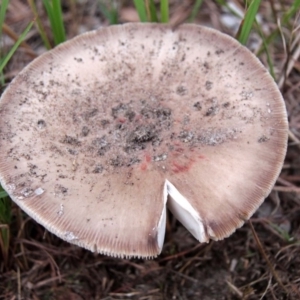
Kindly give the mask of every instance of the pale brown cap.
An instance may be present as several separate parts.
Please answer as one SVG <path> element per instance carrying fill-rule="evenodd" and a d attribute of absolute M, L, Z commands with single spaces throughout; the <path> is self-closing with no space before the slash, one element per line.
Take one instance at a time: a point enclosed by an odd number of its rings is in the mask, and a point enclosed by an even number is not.
<path fill-rule="evenodd" d="M 33 218 L 62 239 L 94 251 L 120 257 L 154 257 L 162 250 L 165 228 L 166 202 L 174 214 L 200 242 L 227 237 L 239 227 L 251 216 L 269 193 L 282 167 L 287 145 L 287 118 L 284 102 L 272 78 L 254 55 L 232 38 L 214 30 L 194 25 L 182 25 L 174 31 L 168 26 L 156 24 L 128 24 L 104 28 L 79 36 L 40 56 L 17 76 L 2 96 L 0 106 L 0 177 L 2 185 L 16 203 Z"/>

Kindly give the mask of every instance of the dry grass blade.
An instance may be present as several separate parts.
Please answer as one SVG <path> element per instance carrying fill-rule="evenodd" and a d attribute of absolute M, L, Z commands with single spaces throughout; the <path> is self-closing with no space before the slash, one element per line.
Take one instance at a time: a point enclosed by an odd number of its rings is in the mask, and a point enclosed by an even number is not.
<path fill-rule="evenodd" d="M 38 14 L 34 0 L 27 0 L 30 7 L 36 20 L 36 24 L 41 37 L 47 49 L 51 49 L 51 46 L 46 33 L 43 25 Z"/>
<path fill-rule="evenodd" d="M 10 38 L 16 42 L 17 42 L 19 38 L 18 34 L 17 34 L 5 23 L 4 22 L 2 29 L 5 34 L 7 34 Z M 31 47 L 32 46 L 28 45 L 25 41 L 23 41 L 20 43 L 20 47 L 22 47 L 25 49 L 25 53 L 29 55 L 32 59 L 36 58 L 38 56 Z"/>
<path fill-rule="evenodd" d="M 259 250 L 267 263 L 269 267 L 269 269 L 272 274 L 277 282 L 285 292 L 287 296 L 288 294 L 289 296 L 289 292 L 287 289 L 282 283 L 282 282 L 274 268 L 269 259 L 260 241 L 252 224 L 251 220 L 250 219 L 249 223 L 252 233 L 257 245 Z"/>
<path fill-rule="evenodd" d="M 228 281 L 226 281 L 229 287 L 232 291 L 239 299 L 243 299 L 243 292 L 241 292 L 239 288 L 238 288 L 230 282 Z"/>
<path fill-rule="evenodd" d="M 280 78 L 278 82 L 278 85 L 281 89 L 284 85 L 284 83 L 292 70 L 295 66 L 296 62 L 299 60 L 300 54 L 300 32 L 298 29 L 295 33 L 295 37 L 291 39 L 291 43 L 288 48 L 292 49 L 291 50 L 287 52 L 287 56 L 286 63 L 285 62 L 283 73 Z M 293 30 L 292 37 L 294 36 L 294 32 Z"/>
<path fill-rule="evenodd" d="M 23 32 L 19 37 L 15 44 L 14 45 L 9 52 L 0 63 L 0 73 L 4 71 L 3 70 L 15 52 L 24 39 L 27 34 L 30 30 L 33 25 L 34 21 L 33 21 L 29 23 L 29 24 Z"/>
<path fill-rule="evenodd" d="M 288 187 L 278 186 L 274 186 L 273 189 L 275 191 L 281 192 L 296 193 L 300 193 L 300 187 Z"/>

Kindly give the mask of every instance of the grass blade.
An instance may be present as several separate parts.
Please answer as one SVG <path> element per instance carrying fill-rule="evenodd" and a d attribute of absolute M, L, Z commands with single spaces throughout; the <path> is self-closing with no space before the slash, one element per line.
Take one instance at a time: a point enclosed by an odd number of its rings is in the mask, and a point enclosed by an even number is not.
<path fill-rule="evenodd" d="M 5 23 L 3 23 L 2 29 L 5 34 L 11 39 L 15 42 L 18 40 L 19 36 L 16 32 L 15 32 Z M 25 50 L 27 55 L 34 59 L 35 58 L 38 56 L 34 51 L 30 45 L 25 41 L 22 41 L 20 45 L 20 47 L 21 47 Z"/>
<path fill-rule="evenodd" d="M 20 36 L 16 43 L 14 45 L 9 52 L 5 57 L 0 63 L 0 73 L 4 71 L 3 70 L 15 52 L 16 50 L 24 39 L 32 27 L 35 21 L 31 21 L 24 31 Z"/>
<path fill-rule="evenodd" d="M 118 7 L 116 2 L 114 1 L 111 6 L 112 7 L 108 7 L 100 0 L 99 3 L 99 7 L 101 12 L 109 22 L 110 25 L 118 24 Z"/>
<path fill-rule="evenodd" d="M 168 23 L 169 21 L 169 5 L 168 0 L 161 0 L 160 3 L 161 19 L 161 23 Z"/>
<path fill-rule="evenodd" d="M 158 19 L 155 6 L 154 1 L 155 0 L 149 0 L 149 4 L 150 18 L 151 22 L 158 22 Z"/>
<path fill-rule="evenodd" d="M 2 42 L 2 26 L 3 26 L 6 14 L 6 12 L 8 5 L 8 0 L 2 0 L 0 7 L 0 39 Z M 2 48 L 3 47 L 0 47 L 0 51 Z"/>
<path fill-rule="evenodd" d="M 282 19 L 282 23 L 285 24 L 290 21 L 291 18 L 299 11 L 300 7 L 300 0 L 295 0 L 288 11 L 285 13 Z"/>
<path fill-rule="evenodd" d="M 47 14 L 47 15 L 51 24 L 51 27 L 53 31 L 52 25 L 52 23 L 51 23 L 54 17 L 53 15 L 52 8 L 52 7 L 49 1 L 51 0 L 43 0 L 43 4 L 46 10 Z M 56 25 L 54 24 L 53 24 L 54 27 Z"/>
<path fill-rule="evenodd" d="M 242 16 L 234 9 L 225 1 L 223 0 L 216 0 L 217 3 L 221 6 L 225 7 L 228 11 L 229 12 L 235 16 L 235 17 L 243 19 L 241 18 L 244 16 Z"/>
<path fill-rule="evenodd" d="M 9 195 L 5 192 L 7 191 L 0 191 L 0 199 L 7 197 Z"/>
<path fill-rule="evenodd" d="M 54 22 L 54 18 L 51 4 L 50 4 L 49 0 L 43 0 L 43 4 L 46 10 L 47 15 L 50 22 L 50 26 L 51 26 L 53 36 L 55 44 L 56 44 L 56 36 L 55 32 L 57 31 L 56 26 L 56 22 Z"/>
<path fill-rule="evenodd" d="M 259 26 L 256 27 L 258 27 L 258 31 L 263 43 L 263 47 L 266 53 L 268 66 L 269 67 L 269 71 L 271 75 L 274 79 L 274 80 L 276 79 L 275 76 L 274 67 L 272 59 L 270 54 L 268 45 L 266 41 L 266 39 L 263 33 L 263 32 Z"/>
<path fill-rule="evenodd" d="M 3 53 L 2 40 L 3 42 L 2 35 L 2 28 L 5 20 L 6 12 L 8 6 L 9 0 L 2 0 L 0 7 L 0 44 L 0 64 L 2 60 L 4 54 Z M 3 87 L 5 81 L 4 78 L 3 72 L 0 72 L 0 82 Z"/>
<path fill-rule="evenodd" d="M 197 17 L 197 15 L 203 2 L 203 0 L 196 0 L 196 1 L 192 10 L 189 20 L 189 22 L 194 22 L 196 17 Z"/>
<path fill-rule="evenodd" d="M 134 0 L 134 4 L 139 16 L 141 22 L 147 22 L 148 20 L 147 21 L 147 16 L 145 4 L 143 0 Z"/>
<path fill-rule="evenodd" d="M 285 286 L 284 286 L 273 265 L 270 261 L 265 251 L 257 234 L 252 224 L 251 220 L 249 220 L 249 224 L 255 241 L 258 248 L 263 257 L 267 263 L 272 274 L 279 285 L 284 291 L 287 294 L 285 295 L 289 295 L 289 292 Z"/>
<path fill-rule="evenodd" d="M 237 38 L 241 44 L 245 45 L 246 44 L 248 39 L 255 20 L 255 18 L 261 2 L 261 0 L 252 0 L 248 8 L 244 18 L 241 23 L 240 27 L 237 34 Z"/>
<path fill-rule="evenodd" d="M 55 17 L 56 15 L 55 22 L 57 23 L 57 27 L 59 39 L 58 43 L 64 42 L 66 39 L 65 34 L 65 30 L 63 21 L 63 17 L 60 0 L 52 0 L 53 6 L 53 13 Z"/>
<path fill-rule="evenodd" d="M 48 17 L 49 18 L 52 31 L 55 44 L 56 45 L 60 44 L 66 40 L 65 34 L 65 30 L 64 26 L 62 13 L 61 4 L 60 0 L 43 0 L 43 3 L 47 13 Z"/>
<path fill-rule="evenodd" d="M 285 12 L 280 23 L 281 23 L 282 26 L 286 26 L 287 24 L 290 20 L 300 9 L 300 0 L 295 0 L 290 8 L 287 12 Z M 269 44 L 281 33 L 278 27 L 273 31 L 272 31 L 266 39 L 266 43 Z M 262 45 L 257 54 L 258 56 L 262 53 L 264 45 Z"/>
<path fill-rule="evenodd" d="M 34 0 L 28 0 L 28 3 L 34 16 L 36 20 L 36 24 L 37 28 L 45 46 L 48 50 L 52 48 L 48 38 L 45 30 L 38 15 L 36 7 Z"/>

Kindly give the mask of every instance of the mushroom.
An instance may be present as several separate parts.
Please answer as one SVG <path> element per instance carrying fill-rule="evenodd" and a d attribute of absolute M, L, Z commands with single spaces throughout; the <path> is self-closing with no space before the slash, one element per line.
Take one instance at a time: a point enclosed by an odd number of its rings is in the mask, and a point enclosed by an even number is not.
<path fill-rule="evenodd" d="M 66 241 L 96 252 L 117 257 L 154 257 L 161 252 L 165 234 L 166 206 L 199 242 L 219 240 L 229 236 L 251 216 L 269 194 L 282 167 L 287 145 L 287 117 L 284 102 L 274 81 L 256 57 L 232 38 L 215 30 L 195 25 L 183 25 L 173 31 L 170 26 L 155 24 L 127 24 L 104 28 L 83 34 L 38 57 L 17 76 L 3 94 L 0 104 L 0 182 L 13 200 L 30 216 L 50 231 Z"/>

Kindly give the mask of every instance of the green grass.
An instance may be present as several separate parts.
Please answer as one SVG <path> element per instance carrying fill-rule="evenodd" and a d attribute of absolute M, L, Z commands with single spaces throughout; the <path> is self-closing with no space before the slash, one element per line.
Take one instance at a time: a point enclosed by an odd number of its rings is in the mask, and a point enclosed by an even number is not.
<path fill-rule="evenodd" d="M 218 4 L 224 7 L 229 11 L 235 16 L 241 19 L 241 23 L 240 24 L 239 29 L 236 35 L 236 38 L 241 44 L 246 45 L 248 41 L 250 34 L 253 29 L 259 34 L 262 40 L 262 51 L 260 51 L 258 57 L 263 51 L 266 53 L 268 68 L 271 75 L 275 80 L 274 66 L 272 58 L 269 51 L 270 41 L 266 38 L 260 25 L 257 21 L 256 18 L 261 2 L 261 0 L 246 1 L 247 7 L 244 17 L 240 15 L 228 5 L 226 1 L 222 0 L 217 0 Z"/>
<path fill-rule="evenodd" d="M 4 58 L 4 54 L 2 48 L 3 50 L 2 37 L 2 29 L 5 19 L 7 9 L 9 1 L 10 0 L 2 0 L 2 2 L 0 8 L 0 43 L 1 41 L 0 48 L 0 64 L 1 64 Z M 4 84 L 4 75 L 2 70 L 0 73 L 0 82 L 3 87 Z"/>
<path fill-rule="evenodd" d="M 224 7 L 225 7 L 227 11 L 228 11 L 234 16 L 242 19 L 242 16 L 235 11 L 237 10 L 232 9 L 225 0 L 216 0 L 216 2 L 217 2 L 219 6 Z"/>
<path fill-rule="evenodd" d="M 111 1 L 110 5 L 105 4 L 103 0 L 99 0 L 98 2 L 100 11 L 104 15 L 107 20 L 109 20 L 109 24 L 112 25 L 118 24 L 118 8 L 119 2 L 115 1 Z"/>
<path fill-rule="evenodd" d="M 280 21 L 281 26 L 287 26 L 289 27 L 294 26 L 290 24 L 291 18 L 293 18 L 296 14 L 296 13 L 300 11 L 300 0 L 294 0 L 293 4 L 291 6 L 287 11 L 283 13 L 283 16 Z M 272 31 L 266 38 L 265 40 L 267 45 L 271 44 L 275 38 L 276 39 L 280 34 L 280 29 L 277 25 L 277 28 Z M 262 46 L 257 53 L 257 56 L 260 56 L 265 49 L 264 50 L 264 46 Z"/>
<path fill-rule="evenodd" d="M 285 12 L 283 18 L 282 17 L 282 22 L 284 25 L 290 22 L 290 19 L 297 13 L 299 13 L 300 5 L 300 0 L 294 0 L 294 1 L 289 10 Z"/>
<path fill-rule="evenodd" d="M 283 229 L 279 226 L 277 224 L 273 223 L 270 221 L 268 222 L 271 227 L 276 231 L 278 232 L 278 233 L 282 238 L 283 239 L 287 242 L 290 243 L 290 242 L 294 242 L 294 238 L 291 236 L 290 235 L 287 231 Z"/>
<path fill-rule="evenodd" d="M 274 79 L 276 79 L 275 77 L 274 66 L 272 58 L 270 54 L 269 47 L 264 34 L 261 28 L 257 22 L 256 21 L 257 29 L 257 30 L 261 38 L 263 43 L 263 47 L 267 57 L 267 60 L 269 71 L 271 75 Z"/>
<path fill-rule="evenodd" d="M 160 21 L 159 19 L 157 15 L 158 15 L 156 9 L 154 0 L 133 0 L 134 5 L 136 9 L 140 19 L 140 22 L 153 22 L 168 23 L 169 21 L 169 1 L 167 0 L 161 0 L 160 3 Z"/>
<path fill-rule="evenodd" d="M 203 2 L 203 0 L 196 0 L 190 16 L 188 20 L 189 20 L 189 22 L 193 23 L 195 20 L 198 14 L 200 9 Z"/>
<path fill-rule="evenodd" d="M 152 22 L 158 22 L 158 19 L 155 5 L 154 0 L 150 0 L 149 3 L 150 20 Z"/>
<path fill-rule="evenodd" d="M 5 19 L 7 9 L 9 1 L 10 0 L 2 0 L 0 8 L 0 39 L 2 42 L 2 29 Z M 0 51 L 2 51 L 2 47 L 0 47 Z"/>
<path fill-rule="evenodd" d="M 4 23 L 5 19 L 5 17 L 8 5 L 8 0 L 2 0 L 2 2 L 0 8 L 0 38 L 2 41 L 1 37 L 2 39 L 2 27 Z M 0 50 L 1 52 L 1 47 Z"/>
<path fill-rule="evenodd" d="M 1 61 L 0 66 L 0 73 L 4 72 L 3 71 L 3 70 L 13 55 L 30 30 L 32 27 L 34 23 L 34 21 L 33 21 L 28 24 L 28 25 L 21 35 L 20 35 L 18 40 L 17 41 L 11 49 L 5 56 Z"/>
<path fill-rule="evenodd" d="M 161 0 L 160 3 L 161 22 L 162 23 L 168 23 L 169 21 L 169 5 L 168 0 Z"/>
<path fill-rule="evenodd" d="M 5 192 L 7 191 L 1 190 L 0 191 L 0 199 L 7 197 L 9 195 Z M 0 187 L 1 187 L 1 186 L 0 185 Z"/>
<path fill-rule="evenodd" d="M 63 22 L 63 17 L 61 4 L 60 0 L 42 0 L 43 4 L 45 8 L 51 25 L 51 28 L 55 44 L 56 45 L 60 44 L 66 40 L 64 23 Z"/>
<path fill-rule="evenodd" d="M 245 45 L 247 42 L 255 20 L 261 1 L 262 0 L 253 0 L 249 5 L 249 6 L 245 14 L 245 16 L 241 23 L 240 27 L 238 31 L 237 38 L 241 44 Z"/>
<path fill-rule="evenodd" d="M 261 3 L 261 0 L 251 0 L 248 6 L 244 17 L 241 22 L 238 32 L 236 36 L 237 39 L 241 44 L 246 45 L 250 35 L 252 29 L 256 29 L 262 40 L 263 47 L 267 57 L 268 68 L 271 75 L 275 80 L 275 78 L 274 65 L 271 56 L 269 52 L 269 46 L 267 42 L 262 29 L 259 23 L 257 22 L 256 17 L 257 14 Z"/>
<path fill-rule="evenodd" d="M 35 23 L 41 37 L 45 46 L 48 50 L 52 48 L 48 38 L 45 30 L 43 26 L 37 11 L 36 5 L 34 0 L 28 0 L 28 3 L 34 16 L 36 21 Z"/>
<path fill-rule="evenodd" d="M 141 22 L 147 22 L 148 20 L 147 15 L 145 2 L 142 0 L 134 0 L 134 4 L 139 16 Z"/>

